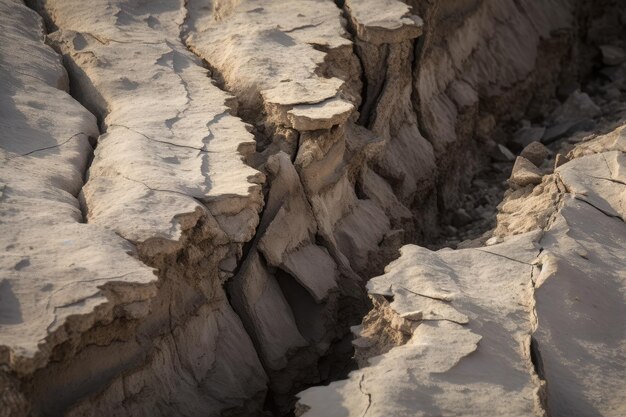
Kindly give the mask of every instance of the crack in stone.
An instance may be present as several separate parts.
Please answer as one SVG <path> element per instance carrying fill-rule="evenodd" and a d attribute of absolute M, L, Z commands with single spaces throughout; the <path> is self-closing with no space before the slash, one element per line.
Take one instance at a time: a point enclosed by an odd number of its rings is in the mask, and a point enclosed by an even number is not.
<path fill-rule="evenodd" d="M 372 401 L 371 398 L 371 394 L 365 391 L 364 392 L 363 383 L 365 378 L 365 374 L 362 374 L 361 379 L 359 382 L 359 389 L 363 395 L 364 394 L 368 399 L 368 404 L 361 417 L 365 417 L 369 410 L 371 406 Z"/>
<path fill-rule="evenodd" d="M 37 80 L 41 81 L 43 83 L 48 84 L 46 83 L 48 82 L 43 79 L 38 77 L 31 74 L 26 73 L 16 70 L 12 69 L 12 72 L 25 76 L 30 77 Z"/>
<path fill-rule="evenodd" d="M 626 182 L 616 179 L 612 178 L 600 177 L 587 174 L 589 177 L 600 180 L 604 180 L 612 182 L 618 184 L 626 186 Z"/>
<path fill-rule="evenodd" d="M 485 250 L 481 248 L 476 248 L 477 252 L 478 251 L 500 257 L 516 262 L 531 266 L 533 266 L 532 264 L 527 262 L 521 261 L 517 259 L 509 257 L 505 255 L 500 254 Z"/>
<path fill-rule="evenodd" d="M 291 33 L 300 30 L 310 28 L 314 28 L 319 26 L 325 22 L 318 22 L 320 23 L 313 24 L 309 24 L 303 25 L 286 30 L 281 29 L 280 26 L 277 27 L 281 32 L 286 33 Z"/>
<path fill-rule="evenodd" d="M 17 155 L 7 158 L 9 160 L 28 156 L 34 153 L 40 152 L 52 149 L 58 148 L 66 144 L 72 140 L 74 138 L 80 135 L 84 135 L 88 137 L 84 132 L 79 132 L 69 137 L 69 138 L 62 142 L 58 144 L 38 149 L 30 151 L 24 154 L 21 154 Z"/>
<path fill-rule="evenodd" d="M 407 288 L 403 286 L 396 286 L 399 288 L 403 289 L 408 292 L 415 295 L 434 300 L 449 303 L 451 303 L 451 300 L 443 298 L 436 297 L 434 296 L 430 296 L 412 291 Z"/>
<path fill-rule="evenodd" d="M 89 36 L 95 40 L 99 43 L 103 45 L 108 46 L 110 42 L 122 44 L 135 44 L 154 45 L 158 45 L 164 43 L 163 41 L 155 42 L 148 42 L 136 40 L 128 41 L 123 41 L 111 38 L 105 38 L 101 36 L 98 36 L 92 33 L 88 32 L 80 32 L 80 34 Z"/>
<path fill-rule="evenodd" d="M 611 177 L 612 179 L 614 176 L 614 175 L 606 157 L 605 153 L 601 153 L 601 155 L 603 159 Z"/>
<path fill-rule="evenodd" d="M 141 181 L 119 174 L 119 176 L 129 181 L 137 183 L 143 186 L 151 191 L 158 192 L 172 193 L 184 196 L 195 200 L 203 207 L 208 209 L 203 201 L 199 198 L 192 195 L 188 194 L 178 191 L 173 190 L 157 189 L 151 187 Z"/>
<path fill-rule="evenodd" d="M 575 195 L 575 199 L 579 201 L 583 202 L 587 204 L 609 217 L 617 219 L 625 223 L 626 223 L 626 222 L 621 216 L 609 213 L 591 203 L 590 201 L 586 200 L 581 197 L 577 195 Z"/>
<path fill-rule="evenodd" d="M 468 325 L 468 323 L 464 323 L 460 322 L 447 318 L 424 318 L 426 319 L 422 319 L 419 321 L 430 322 L 445 321 L 464 326 Z"/>
<path fill-rule="evenodd" d="M 153 138 L 148 136 L 143 133 L 132 128 L 124 125 L 118 124 L 110 124 L 109 127 L 120 127 L 125 128 L 133 132 L 138 134 L 151 141 L 168 145 L 176 147 L 190 149 L 199 151 L 201 153 L 217 153 L 203 148 L 199 148 L 191 146 L 178 144 L 174 143 Z"/>

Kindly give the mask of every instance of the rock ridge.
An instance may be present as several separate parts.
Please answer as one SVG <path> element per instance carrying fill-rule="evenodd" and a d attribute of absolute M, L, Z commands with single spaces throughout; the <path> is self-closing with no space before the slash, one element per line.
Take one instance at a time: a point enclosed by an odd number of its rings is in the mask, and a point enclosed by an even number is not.
<path fill-rule="evenodd" d="M 590 96 L 573 89 L 559 110 L 552 112 L 558 85 L 573 77 L 581 0 L 521 1 L 463 1 L 453 4 L 392 0 L 377 1 L 171 0 L 138 3 L 128 0 L 29 0 L 51 31 L 46 34 L 39 16 L 18 0 L 0 0 L 1 52 L 3 125 L 9 133 L 1 138 L 0 211 L 5 249 L 0 286 L 0 401 L 12 415 L 286 415 L 293 410 L 296 392 L 345 377 L 353 367 L 350 329 L 373 307 L 360 326 L 354 327 L 357 363 L 367 365 L 344 381 L 303 391 L 297 412 L 377 414 L 414 413 L 399 397 L 432 380 L 420 399 L 431 403 L 420 412 L 457 411 L 464 392 L 443 398 L 460 380 L 481 396 L 467 406 L 477 415 L 494 403 L 503 414 L 531 415 L 559 409 L 546 393 L 573 395 L 552 379 L 569 347 L 552 340 L 551 326 L 559 320 L 542 294 L 542 288 L 563 291 L 561 273 L 544 279 L 544 266 L 573 256 L 564 235 L 575 233 L 599 247 L 594 237 L 569 225 L 589 210 L 599 210 L 615 221 L 622 219 L 620 194 L 608 191 L 622 182 L 617 132 L 564 151 L 555 149 L 566 136 L 604 117 Z M 475 215 L 458 209 L 475 173 L 498 164 L 514 171 L 489 247 L 433 252 L 410 244 L 429 242 L 446 225 L 466 225 Z M 509 123 L 547 113 L 553 126 L 539 131 L 526 123 L 536 143 L 509 152 L 502 137 Z M 469 381 L 464 372 L 492 364 L 483 347 L 505 352 L 487 381 Z M 618 77 L 619 53 L 614 47 L 600 49 L 613 71 L 605 76 Z M 398 375 L 403 389 L 394 392 L 377 365 Z M 348 408 L 341 410 L 333 399 L 319 408 L 319 396 L 330 392 Z M 597 405 L 583 394 L 579 406 L 590 413 Z M 619 271 L 619 253 L 614 251 L 606 269 Z M 593 109 L 589 120 L 570 120 L 573 113 Z M 506 293 L 495 301 L 488 297 L 490 284 Z M 382 403 L 376 380 L 385 385 L 381 391 L 398 400 Z M 416 361 L 416 368 L 397 369 L 397 361 Z M 541 313 L 555 320 L 542 327 Z M 510 392 L 510 403 L 497 402 Z M 443 380 L 450 372 L 458 382 Z M 501 380 L 511 373 L 515 383 Z M 611 374 L 612 388 L 620 376 Z M 553 154 L 559 166 L 552 172 Z"/>

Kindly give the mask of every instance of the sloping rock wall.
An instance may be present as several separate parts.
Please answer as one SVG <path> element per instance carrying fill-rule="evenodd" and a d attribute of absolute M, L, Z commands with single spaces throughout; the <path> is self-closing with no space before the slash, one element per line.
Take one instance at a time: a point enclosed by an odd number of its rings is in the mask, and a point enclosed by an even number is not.
<path fill-rule="evenodd" d="M 533 229 L 509 228 L 507 233 L 497 233 L 487 246 L 457 250 L 443 249 L 435 252 L 412 245 L 402 247 L 401 257 L 388 266 L 384 275 L 371 279 L 367 288 L 375 308 L 355 331 L 358 338 L 354 342 L 362 369 L 351 373 L 347 380 L 309 389 L 299 394 L 298 416 L 430 415 L 619 416 L 624 414 L 625 366 L 626 351 L 624 347 L 625 265 L 623 242 L 626 231 L 624 207 L 626 184 L 624 177 L 626 136 L 623 124 L 610 133 L 582 143 L 570 152 L 568 161 L 543 178 L 541 184 L 525 186 L 523 197 L 511 193 L 505 203 L 517 206 L 520 210 L 500 213 L 499 221 Z M 536 212 L 521 209 L 542 206 L 551 208 Z M 506 222 L 514 215 L 516 222 Z"/>

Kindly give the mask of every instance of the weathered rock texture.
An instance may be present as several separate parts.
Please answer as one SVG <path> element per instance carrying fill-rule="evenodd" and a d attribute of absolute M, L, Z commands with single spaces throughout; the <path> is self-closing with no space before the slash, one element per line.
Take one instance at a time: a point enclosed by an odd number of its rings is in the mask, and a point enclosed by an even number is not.
<path fill-rule="evenodd" d="M 28 2 L 42 17 L 17 0 L 0 0 L 1 123 L 0 216 L 5 253 L 0 264 L 0 403 L 9 415 L 259 415 L 264 408 L 282 416 L 292 409 L 297 391 L 348 374 L 351 328 L 367 312 L 366 279 L 380 273 L 404 242 L 424 242 L 439 232 L 439 221 L 449 221 L 473 175 L 498 151 L 508 161 L 515 156 L 496 140 L 503 122 L 550 110 L 557 84 L 574 76 L 579 0 L 530 1 L 270 0 L 32 0 Z M 475 273 L 465 256 L 487 268 L 497 256 L 475 249 L 438 255 L 416 248 L 422 263 L 433 262 L 459 279 L 449 284 L 451 298 L 424 297 L 411 308 L 411 295 L 380 290 L 385 276 L 370 283 L 375 309 L 367 316 L 358 341 L 360 362 L 393 346 L 391 362 L 422 352 L 416 332 L 442 345 L 459 337 L 457 347 L 437 364 L 420 361 L 420 375 L 456 369 L 483 338 L 506 354 L 490 379 L 471 388 L 490 394 L 472 404 L 476 412 L 507 389 L 515 395 L 505 411 L 542 410 L 542 384 L 532 371 L 527 342 L 537 323 L 528 317 L 533 310 L 529 263 L 539 252 L 533 228 L 546 228 L 558 202 L 565 186 L 525 159 L 519 159 L 515 187 L 504 206 L 496 237 L 531 231 L 500 250 L 515 250 L 525 267 L 512 258 L 497 264 L 472 287 Z M 507 288 L 507 297 L 492 302 L 482 290 L 492 285 Z M 516 211 L 514 197 L 537 199 L 538 205 Z M 562 135 L 581 124 L 556 115 Z M 490 363 L 491 357 L 471 357 L 471 370 Z M 465 225 L 469 214 L 457 211 L 453 222 Z M 605 49 L 610 63 L 618 66 L 615 49 Z M 509 372 L 517 373 L 514 386 L 501 378 Z M 391 414 L 403 405 L 376 405 Z M 529 212 L 543 210 L 529 226 Z M 437 389 L 450 390 L 451 383 L 443 381 Z M 580 103 L 581 94 L 572 98 L 572 108 Z M 368 395 L 352 397 L 359 405 Z M 348 396 L 354 382 L 344 382 Z M 500 340 L 499 326 L 509 332 Z"/>
<path fill-rule="evenodd" d="M 349 379 L 321 387 L 310 388 L 299 395 L 298 415 L 309 416 L 424 415 L 622 416 L 626 410 L 623 393 L 626 389 L 626 343 L 622 329 L 626 328 L 626 284 L 624 277 L 626 262 L 623 246 L 626 230 L 624 204 L 626 196 L 626 138 L 624 126 L 615 131 L 584 143 L 569 154 L 572 160 L 557 168 L 554 174 L 544 177 L 542 185 L 526 187 L 526 196 L 509 196 L 507 203 L 520 207 L 537 206 L 540 200 L 550 208 L 539 217 L 536 212 L 502 212 L 500 222 L 515 215 L 517 228 L 509 227 L 502 243 L 470 249 L 432 251 L 412 245 L 403 247 L 401 257 L 387 266 L 385 275 L 369 280 L 368 289 L 376 307 L 356 330 L 357 338 L 354 343 L 364 368 L 350 374 Z M 381 329 L 380 321 L 368 317 L 387 316 Z M 390 340 L 389 333 L 404 334 Z"/>
<path fill-rule="evenodd" d="M 249 338 L 221 288 L 242 253 L 242 245 L 254 235 L 263 199 L 261 191 L 262 174 L 243 164 L 245 154 L 254 150 L 254 141 L 242 121 L 230 115 L 226 102 L 230 97 L 210 83 L 200 60 L 186 50 L 178 35 L 185 13 L 179 2 L 154 4 L 152 11 L 104 2 L 46 2 L 45 9 L 58 29 L 49 39 L 63 54 L 71 75 L 72 93 L 99 117 L 103 133 L 100 138 L 95 117 L 68 95 L 68 78 L 57 54 L 43 44 L 43 26 L 37 14 L 18 2 L 3 2 L 3 123 L 8 134 L 3 135 L 2 200 L 3 239 L 2 324 L 3 365 L 21 381 L 21 389 L 36 415 L 77 414 L 188 415 L 217 414 L 226 409 L 258 409 L 266 392 L 266 377 Z M 83 180 L 97 138 L 98 144 L 85 185 Z"/>

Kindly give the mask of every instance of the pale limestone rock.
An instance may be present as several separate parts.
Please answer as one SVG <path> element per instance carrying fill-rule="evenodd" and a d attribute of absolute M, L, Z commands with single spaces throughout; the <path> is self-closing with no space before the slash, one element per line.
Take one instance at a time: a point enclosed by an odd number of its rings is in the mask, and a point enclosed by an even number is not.
<path fill-rule="evenodd" d="M 541 272 L 536 276 L 535 307 L 539 323 L 534 335 L 540 354 L 543 376 L 547 380 L 548 412 L 552 415 L 587 416 L 592 414 L 617 417 L 625 414 L 626 406 L 622 393 L 626 390 L 626 347 L 623 332 L 617 331 L 625 327 L 626 284 L 624 280 L 625 257 L 623 247 L 626 226 L 622 219 L 609 217 L 595 207 L 578 200 L 584 198 L 577 193 L 567 197 L 551 228 L 542 240 Z M 604 187 L 597 190 L 608 198 L 602 191 L 624 195 L 626 185 L 613 183 L 611 187 Z M 576 160 L 563 166 L 575 164 Z"/>
<path fill-rule="evenodd" d="M 330 291 L 337 290 L 337 268 L 335 263 L 325 248 L 312 244 L 297 250 L 291 255 L 287 256 L 282 266 L 284 270 L 297 279 L 301 285 L 307 289 L 317 302 L 322 302 L 327 298 Z"/>
<path fill-rule="evenodd" d="M 343 81 L 337 78 L 326 78 L 317 77 L 313 78 L 308 78 L 301 81 L 287 82 L 283 82 L 271 89 L 263 90 L 261 93 L 265 102 L 281 106 L 291 106 L 299 104 L 315 104 L 323 102 L 336 96 L 337 93 L 344 83 Z"/>
<path fill-rule="evenodd" d="M 406 4 L 398 0 L 368 0 L 362 1 L 356 0 L 346 0 L 345 7 L 349 17 L 356 30 L 356 34 L 358 38 L 366 42 L 374 44 L 384 44 L 397 43 L 409 39 L 413 39 L 419 37 L 422 33 L 423 22 L 421 18 L 411 13 L 411 8 Z"/>
<path fill-rule="evenodd" d="M 606 152 L 616 150 L 614 151 L 626 152 L 626 125 L 620 126 L 608 133 L 594 138 L 590 140 L 582 142 L 569 152 L 567 156 L 571 159 L 580 157 L 584 155 Z"/>
<path fill-rule="evenodd" d="M 529 263 L 540 253 L 534 243 L 540 235 L 531 233 L 485 249 L 445 250 L 434 252 L 415 246 L 405 246 L 399 259 L 387 267 L 386 274 L 370 281 L 369 292 L 393 297 L 390 307 L 400 317 L 414 313 L 421 300 L 426 297 L 448 307 L 439 318 L 423 318 L 406 343 L 378 356 L 369 359 L 369 365 L 351 373 L 349 380 L 331 383 L 328 387 L 313 387 L 299 394 L 299 404 L 310 408 L 301 416 L 314 416 L 406 415 L 422 416 L 435 415 L 542 415 L 538 394 L 542 384 L 534 373 L 529 350 L 530 336 L 535 324 L 533 320 L 532 276 L 538 269 Z M 468 316 L 464 324 L 454 322 L 455 314 Z M 411 293 L 403 289 L 411 285 Z"/>
<path fill-rule="evenodd" d="M 218 414 L 227 409 L 254 413 L 262 407 L 267 378 L 250 339 L 223 292 L 219 266 L 224 259 L 240 256 L 242 245 L 254 234 L 263 200 L 261 189 L 263 176 L 242 161 L 255 147 L 254 141 L 242 120 L 230 115 L 226 102 L 232 98 L 211 83 L 200 60 L 187 50 L 178 36 L 186 11 L 181 3 L 133 5 L 123 1 L 70 2 L 40 1 L 38 7 L 58 31 L 47 37 L 63 54 L 72 78 L 72 93 L 100 117 L 103 131 L 84 189 L 83 180 L 92 151 L 88 138 L 97 139 L 96 118 L 57 87 L 67 89 L 66 76 L 58 56 L 41 43 L 42 28 L 35 13 L 13 2 L 3 2 L 2 31 L 14 39 L 1 45 L 15 58 L 2 63 L 6 74 L 26 74 L 27 80 L 6 81 L 14 91 L 2 100 L 8 104 L 23 96 L 24 100 L 9 119 L 18 133 L 2 147 L 7 159 L 2 211 L 10 225 L 6 246 L 16 252 L 3 267 L 11 278 L 3 284 L 3 296 L 23 294 L 20 320 L 29 330 L 11 327 L 24 341 L 22 348 L 13 339 L 2 351 L 2 360 L 29 382 L 24 391 L 35 413 L 111 415 L 117 414 L 150 415 L 184 415 Z M 28 216 L 36 202 L 47 208 Z M 30 53 L 24 55 L 12 45 L 26 45 Z M 14 16 L 7 14 L 10 9 L 25 10 Z M 50 236 L 41 235 L 42 226 Z"/>
<path fill-rule="evenodd" d="M 89 221 L 98 222 L 96 212 L 115 222 L 114 230 L 135 242 L 157 237 L 175 241 L 179 239 L 181 228 L 177 216 L 206 208 L 196 200 L 203 202 L 220 223 L 227 223 L 227 217 L 240 213 L 248 207 L 247 216 L 238 218 L 242 232 L 232 231 L 237 241 L 244 242 L 252 236 L 262 201 L 260 189 L 261 175 L 245 165 L 239 150 L 253 147 L 253 139 L 241 121 L 229 115 L 225 102 L 228 96 L 215 87 L 206 88 L 206 73 L 195 57 L 173 41 L 164 40 L 143 46 L 137 54 L 131 40 L 124 44 L 102 44 L 90 35 L 70 31 L 83 30 L 87 33 L 95 32 L 88 24 L 70 20 L 66 28 L 60 11 L 56 10 L 57 22 L 63 29 L 51 36 L 84 77 L 77 81 L 80 86 L 95 88 L 111 111 L 105 114 L 106 133 L 101 137 L 85 190 Z M 110 205 L 110 196 L 91 191 L 91 187 L 108 188 L 111 181 L 133 182 L 144 188 L 144 193 L 150 193 L 166 215 L 162 224 L 144 224 L 155 220 L 125 208 L 133 206 L 133 196 L 126 193 L 127 203 L 118 208 Z M 118 73 L 132 66 L 133 72 L 127 71 L 122 83 L 111 83 Z M 160 105 L 155 109 L 151 97 L 160 97 Z M 84 61 L 85 57 L 95 55 L 99 59 L 94 61 Z M 137 42 L 145 35 L 140 31 Z M 104 30 L 103 35 L 113 36 Z M 173 100 L 163 100 L 170 95 Z M 124 36 L 130 36 L 127 28 Z"/>
<path fill-rule="evenodd" d="M 330 129 L 334 126 L 344 124 L 348 119 L 354 110 L 354 105 L 340 98 L 331 98 L 320 103 L 312 104 L 301 104 L 294 107 L 287 112 L 291 127 L 299 131 Z"/>
<path fill-rule="evenodd" d="M 228 6 L 218 8 L 215 3 L 207 0 L 189 0 L 188 5 L 189 13 L 187 42 L 194 51 L 209 62 L 212 67 L 217 68 L 228 89 L 238 97 L 244 107 L 258 112 L 264 106 L 274 102 L 270 97 L 277 97 L 278 104 L 294 105 L 300 103 L 314 104 L 336 95 L 339 91 L 339 85 L 333 87 L 322 77 L 316 76 L 316 71 L 324 62 L 326 54 L 313 46 L 320 46 L 327 50 L 338 50 L 352 47 L 340 22 L 340 10 L 331 2 L 321 2 L 313 0 L 280 2 L 269 0 L 255 1 L 225 2 Z M 312 86 L 304 92 L 300 88 L 307 85 Z M 263 100 L 262 96 L 269 95 L 269 100 Z"/>
<path fill-rule="evenodd" d="M 615 329 L 624 328 L 625 284 L 623 277 L 626 261 L 623 249 L 626 185 L 624 152 L 614 151 L 615 132 L 597 140 L 592 146 L 583 142 L 581 156 L 561 166 L 532 191 L 520 188 L 520 196 L 509 195 L 502 206 L 533 207 L 535 211 L 503 211 L 498 223 L 511 220 L 514 214 L 535 231 L 515 236 L 520 226 L 510 227 L 503 238 L 495 236 L 489 247 L 434 252 L 411 245 L 402 248 L 402 256 L 387 267 L 385 275 L 372 279 L 367 286 L 375 306 L 361 326 L 354 327 L 356 353 L 361 369 L 351 373 L 349 379 L 306 390 L 299 394 L 299 416 L 423 415 L 561 415 L 584 416 L 592 414 L 620 417 L 625 411 L 622 393 L 624 389 L 626 348 L 623 334 Z M 454 323 L 454 313 L 467 315 L 467 323 Z M 424 297 L 436 304 L 425 309 L 419 305 Z M 536 215 L 544 202 L 546 215 Z M 440 317 L 428 317 L 436 310 Z"/>
<path fill-rule="evenodd" d="M 61 64 L 60 57 L 42 42 L 43 25 L 39 16 L 19 2 L 3 1 L 0 5 L 0 50 L 2 57 L 0 95 L 3 110 L 0 119 L 4 131 L 0 144 L 2 196 L 0 203 L 2 261 L 0 267 L 2 278 L 0 285 L 0 363 L 19 376 L 25 376 L 46 365 L 53 349 L 69 339 L 79 337 L 80 332 L 100 320 L 107 321 L 122 317 L 135 318 L 147 315 L 146 309 L 132 310 L 133 303 L 140 303 L 154 296 L 156 279 L 151 269 L 128 254 L 136 254 L 133 246 L 113 233 L 97 225 L 84 224 L 77 196 L 82 186 L 82 177 L 92 150 L 91 143 L 98 135 L 95 117 L 68 95 L 67 75 Z"/>
<path fill-rule="evenodd" d="M 523 187 L 530 185 L 541 183 L 542 179 L 541 171 L 537 167 L 537 166 L 523 156 L 518 156 L 515 161 L 509 181 L 514 184 Z"/>
<path fill-rule="evenodd" d="M 573 160 L 557 169 L 556 173 L 570 193 L 574 194 L 577 198 L 590 204 L 608 216 L 622 219 L 626 219 L 626 154 L 618 151 L 612 151 L 585 156 Z"/>

